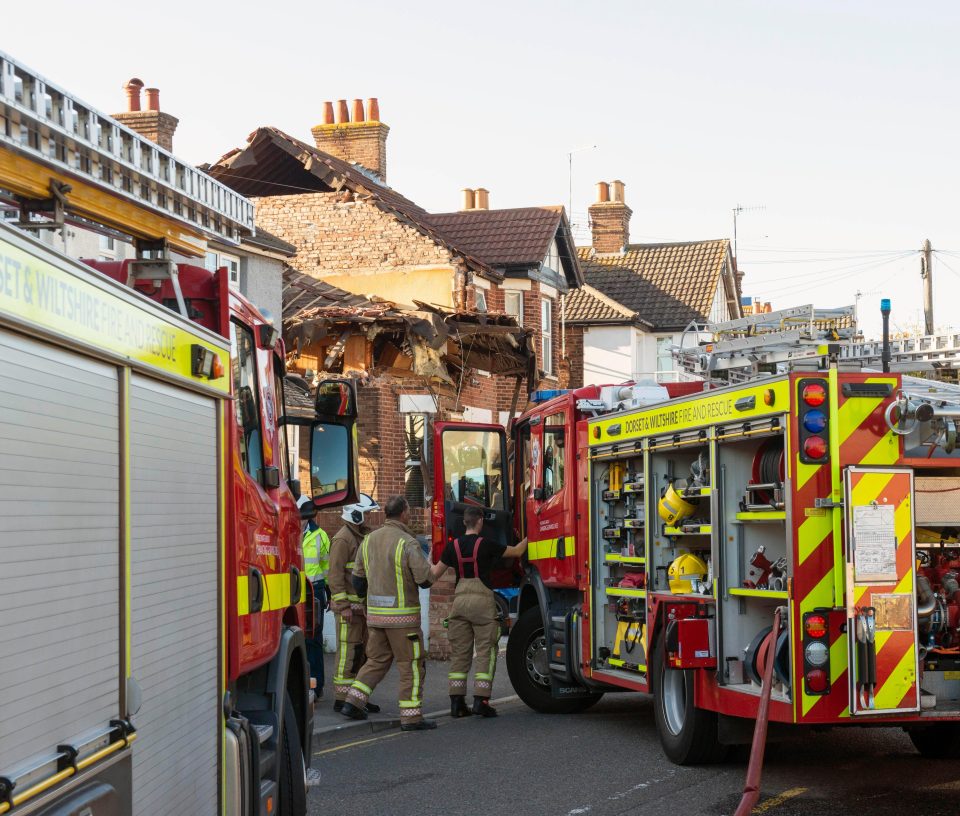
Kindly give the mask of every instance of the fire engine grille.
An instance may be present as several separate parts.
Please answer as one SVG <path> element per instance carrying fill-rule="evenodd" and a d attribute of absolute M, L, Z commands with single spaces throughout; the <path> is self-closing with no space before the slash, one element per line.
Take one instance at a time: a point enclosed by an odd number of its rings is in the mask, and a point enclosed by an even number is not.
<path fill-rule="evenodd" d="M 142 687 L 143 707 L 134 720 L 140 736 L 134 747 L 133 812 L 148 816 L 189 813 L 204 816 L 218 813 L 219 698 L 218 665 L 219 622 L 218 607 L 217 453 L 215 409 L 213 401 L 134 374 L 130 398 L 131 492 L 131 631 L 132 674 Z"/>

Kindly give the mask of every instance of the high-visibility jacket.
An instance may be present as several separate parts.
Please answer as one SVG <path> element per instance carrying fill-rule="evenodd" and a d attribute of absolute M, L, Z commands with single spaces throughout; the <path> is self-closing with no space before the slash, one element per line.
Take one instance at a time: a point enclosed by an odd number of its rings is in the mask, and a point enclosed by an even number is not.
<path fill-rule="evenodd" d="M 307 533 L 303 540 L 303 550 L 305 565 L 305 571 L 310 580 L 314 582 L 325 578 L 329 568 L 330 539 L 322 527 Z"/>
<path fill-rule="evenodd" d="M 347 609 L 365 614 L 365 603 L 357 594 L 352 582 L 352 578 L 357 552 L 364 537 L 369 531 L 347 521 L 331 539 L 329 562 L 328 585 L 332 594 L 331 606 L 334 611 L 340 613 Z"/>

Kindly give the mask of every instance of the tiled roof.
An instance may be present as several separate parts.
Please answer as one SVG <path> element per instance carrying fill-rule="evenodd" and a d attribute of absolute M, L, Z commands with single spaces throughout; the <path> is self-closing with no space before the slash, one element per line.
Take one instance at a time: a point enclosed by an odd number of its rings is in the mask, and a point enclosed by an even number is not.
<path fill-rule="evenodd" d="M 695 242 L 629 245 L 623 253 L 596 255 L 591 248 L 579 248 L 580 261 L 587 284 L 657 330 L 680 330 L 695 319 L 701 321 L 708 319 L 729 251 L 729 241 L 724 239 Z M 571 296 L 567 303 L 567 323 L 617 322 L 612 307 L 601 308 L 593 297 Z M 633 322 L 630 318 L 622 316 L 619 322 Z M 727 292 L 728 297 L 737 298 L 736 292 Z"/>
<path fill-rule="evenodd" d="M 200 169 L 245 196 L 272 196 L 346 189 L 358 195 L 367 197 L 380 208 L 393 214 L 436 242 L 464 259 L 468 267 L 484 276 L 499 280 L 502 276 L 490 266 L 457 245 L 432 223 L 429 215 L 424 209 L 385 184 L 375 179 L 361 168 L 302 142 L 274 127 L 261 127 L 252 133 L 245 148 L 232 150 L 210 165 L 201 165 Z"/>
<path fill-rule="evenodd" d="M 498 266 L 536 264 L 543 261 L 560 224 L 561 208 L 527 207 L 525 208 L 474 210 L 429 215 L 429 220 L 459 246 L 491 265 Z"/>
<path fill-rule="evenodd" d="M 585 323 L 611 323 L 644 322 L 636 313 L 589 285 L 585 285 L 579 289 L 573 290 L 568 296 L 566 302 L 566 322 Z"/>
<path fill-rule="evenodd" d="M 283 310 L 283 321 L 285 322 L 306 309 L 311 308 L 332 306 L 365 309 L 377 309 L 387 302 L 348 292 L 287 266 L 283 272 L 283 288 L 282 292 Z"/>
<path fill-rule="evenodd" d="M 295 246 L 283 240 L 262 228 L 258 227 L 254 236 L 246 236 L 242 239 L 242 243 L 247 244 L 269 251 L 291 257 L 296 254 L 297 250 Z"/>

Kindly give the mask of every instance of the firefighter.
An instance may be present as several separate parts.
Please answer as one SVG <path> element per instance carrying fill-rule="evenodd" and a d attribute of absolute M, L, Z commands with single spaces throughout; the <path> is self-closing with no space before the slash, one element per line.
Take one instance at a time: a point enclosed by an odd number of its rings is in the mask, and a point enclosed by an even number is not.
<path fill-rule="evenodd" d="M 499 645 L 500 627 L 490 573 L 500 559 L 520 556 L 527 550 L 527 539 L 509 547 L 480 536 L 483 523 L 483 508 L 469 505 L 463 513 L 466 535 L 449 543 L 431 572 L 434 581 L 451 568 L 455 569 L 457 580 L 452 612 L 448 622 L 448 633 L 451 650 L 451 659 L 448 678 L 452 717 L 462 717 L 477 714 L 486 717 L 497 717 L 497 711 L 490 703 Z M 474 667 L 474 697 L 472 710 L 466 706 L 465 697 L 471 659 Z"/>
<path fill-rule="evenodd" d="M 367 657 L 352 685 L 340 713 L 353 719 L 366 719 L 368 698 L 396 659 L 400 676 L 400 699 L 401 729 L 405 731 L 429 730 L 437 727 L 434 721 L 422 717 L 422 692 L 425 668 L 418 587 L 430 587 L 431 566 L 414 535 L 407 526 L 410 514 L 408 502 L 401 496 L 393 496 L 385 503 L 385 525 L 364 538 L 354 567 L 353 584 L 357 595 L 366 599 L 368 633 L 366 649 Z"/>
<path fill-rule="evenodd" d="M 323 612 L 328 606 L 328 595 L 325 581 L 329 566 L 329 555 L 331 543 L 327 534 L 319 525 L 319 508 L 317 513 L 309 523 L 303 539 L 303 552 L 306 574 L 312 584 L 316 611 L 313 634 L 306 640 L 307 654 L 311 675 L 316 681 L 316 697 L 321 700 L 325 681 L 323 655 Z"/>
<path fill-rule="evenodd" d="M 334 711 L 341 712 L 354 678 L 366 659 L 365 648 L 367 629 L 364 604 L 352 586 L 352 576 L 358 549 L 363 539 L 370 531 L 365 522 L 366 514 L 381 508 L 369 495 L 361 494 L 357 503 L 344 507 L 341 514 L 344 524 L 331 540 L 329 563 L 328 584 L 331 594 L 331 608 L 335 615 L 337 648 L 336 655 L 336 671 L 333 681 L 335 694 Z M 379 706 L 367 701 L 366 706 L 367 713 L 375 713 L 380 710 Z"/>

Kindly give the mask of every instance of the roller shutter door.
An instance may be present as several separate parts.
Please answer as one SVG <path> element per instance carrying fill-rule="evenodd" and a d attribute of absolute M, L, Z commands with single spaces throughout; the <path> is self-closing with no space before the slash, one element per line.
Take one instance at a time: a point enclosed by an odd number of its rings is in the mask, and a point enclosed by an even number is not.
<path fill-rule="evenodd" d="M 53 754 L 56 746 L 105 727 L 118 715 L 120 672 L 119 628 L 120 470 L 117 369 L 0 328 L 0 573 L 4 580 L 0 600 L 0 764 L 0 774 L 12 771 L 15 762 Z"/>
<path fill-rule="evenodd" d="M 213 401 L 134 374 L 130 394 L 131 492 L 131 637 L 132 673 L 142 688 L 143 707 L 134 720 L 140 735 L 134 746 L 134 813 L 149 816 L 187 813 L 198 816 L 218 813 L 219 695 L 218 670 L 219 619 L 218 614 L 219 555 L 217 541 L 217 455 L 215 405 Z"/>

